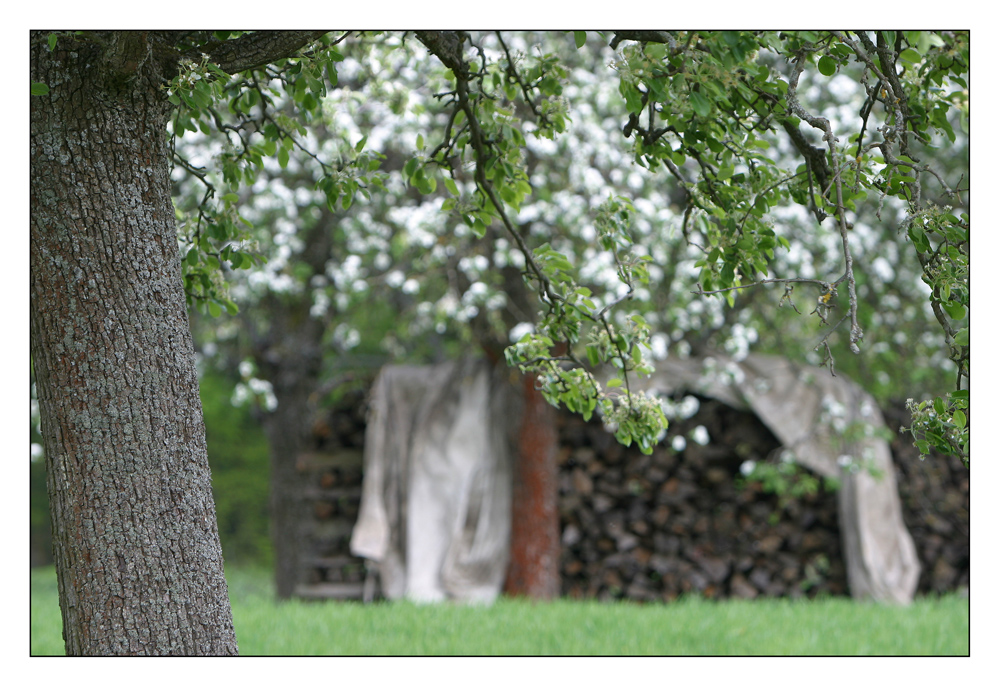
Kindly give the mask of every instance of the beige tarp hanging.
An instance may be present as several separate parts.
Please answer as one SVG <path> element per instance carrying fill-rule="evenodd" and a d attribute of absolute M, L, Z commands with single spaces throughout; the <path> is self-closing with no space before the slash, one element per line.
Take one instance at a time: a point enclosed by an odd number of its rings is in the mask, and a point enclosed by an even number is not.
<path fill-rule="evenodd" d="M 657 371 L 650 379 L 633 381 L 631 386 L 667 393 L 685 389 L 723 402 L 733 407 L 754 412 L 789 450 L 793 460 L 821 475 L 840 479 L 839 504 L 841 534 L 851 594 L 854 598 L 906 604 L 912 600 L 918 581 L 920 568 L 913 540 L 904 525 L 889 443 L 863 428 L 885 428 L 884 420 L 872 397 L 847 378 L 832 376 L 827 369 L 798 365 L 784 359 L 753 354 L 738 362 L 721 354 L 699 359 L 668 359 L 657 363 Z"/>
<path fill-rule="evenodd" d="M 511 479 L 508 430 L 513 400 L 502 380 L 487 362 L 468 359 L 426 367 L 386 366 L 374 384 L 365 448 L 365 472 L 360 513 L 351 539 L 351 553 L 377 562 L 384 595 L 389 599 L 491 601 L 500 593 L 509 561 Z"/>

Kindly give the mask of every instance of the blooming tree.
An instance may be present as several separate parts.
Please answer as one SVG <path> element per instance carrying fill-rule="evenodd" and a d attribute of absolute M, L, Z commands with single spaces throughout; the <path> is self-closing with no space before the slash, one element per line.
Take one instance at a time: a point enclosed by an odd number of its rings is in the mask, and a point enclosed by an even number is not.
<path fill-rule="evenodd" d="M 75 652 L 235 652 L 210 488 L 193 353 L 183 300 L 213 316 L 237 310 L 224 276 L 233 269 L 261 269 L 268 257 L 251 225 L 270 210 L 246 205 L 269 162 L 293 173 L 305 160 L 310 189 L 291 188 L 305 224 L 273 233 L 276 254 L 264 295 L 310 289 L 308 308 L 283 310 L 286 325 L 319 329 L 379 280 L 422 303 L 437 288 L 437 313 L 461 312 L 472 323 L 520 334 L 504 351 L 508 362 L 536 375 L 545 398 L 587 415 L 599 409 L 621 440 L 649 452 L 667 423 L 660 402 L 633 391 L 630 379 L 650 371 L 658 353 L 710 344 L 741 347 L 763 332 L 768 294 L 777 291 L 781 325 L 793 307 L 826 327 L 817 352 L 832 372 L 844 366 L 841 345 L 854 355 L 883 354 L 873 332 L 892 330 L 890 295 L 906 309 L 911 294 L 880 289 L 877 282 L 916 258 L 929 310 L 944 337 L 920 342 L 925 354 L 937 346 L 957 370 L 952 390 L 913 404 L 912 430 L 922 452 L 933 446 L 969 458 L 969 219 L 962 167 L 935 152 L 942 147 L 961 151 L 960 132 L 968 118 L 968 34 L 947 31 L 617 32 L 540 36 L 442 31 L 371 35 L 352 32 L 62 31 L 31 34 L 32 256 L 32 357 L 48 474 L 68 650 Z M 323 107 L 339 86 L 346 51 L 397 52 L 399 83 L 421 72 L 425 89 L 399 88 L 395 77 L 379 79 L 377 99 L 408 118 L 395 162 L 363 126 L 357 132 Z M 622 135 L 580 164 L 587 142 L 557 151 L 572 126 Z M 144 615 L 110 602 L 145 579 L 153 581 L 159 611 Z M 352 230 L 348 221 L 384 192 L 406 200 L 408 221 L 374 207 L 371 225 Z M 348 253 L 333 270 L 303 230 L 337 238 L 329 228 L 341 221 Z M 170 163 L 202 185 L 196 201 L 172 205 Z M 438 261 L 453 268 L 441 281 L 396 273 L 392 259 L 406 254 L 417 271 Z M 191 159 L 178 143 L 189 135 L 210 138 L 204 160 Z M 205 615 L 194 632 L 179 598 L 186 594 Z M 423 212 L 433 244 L 404 224 Z M 321 370 L 322 355 L 303 350 L 303 372 Z M 127 499 L 110 474 L 131 474 Z M 519 273 L 526 290 L 494 275 Z M 593 370 L 601 364 L 615 371 L 601 383 Z M 587 198 L 571 198 L 570 186 L 588 189 Z M 349 327 L 338 334 L 346 347 L 353 339 Z"/>

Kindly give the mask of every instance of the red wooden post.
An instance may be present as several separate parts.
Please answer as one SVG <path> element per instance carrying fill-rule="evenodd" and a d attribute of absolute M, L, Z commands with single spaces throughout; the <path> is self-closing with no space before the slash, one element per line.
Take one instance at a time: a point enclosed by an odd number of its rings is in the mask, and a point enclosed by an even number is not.
<path fill-rule="evenodd" d="M 521 595 L 537 599 L 550 599 L 558 596 L 560 588 L 559 573 L 559 525 L 557 505 L 558 488 L 556 459 L 558 436 L 556 425 L 556 409 L 548 403 L 535 387 L 535 375 L 525 375 L 522 382 L 524 403 L 515 459 L 512 507 L 511 560 L 504 591 L 511 596 Z"/>

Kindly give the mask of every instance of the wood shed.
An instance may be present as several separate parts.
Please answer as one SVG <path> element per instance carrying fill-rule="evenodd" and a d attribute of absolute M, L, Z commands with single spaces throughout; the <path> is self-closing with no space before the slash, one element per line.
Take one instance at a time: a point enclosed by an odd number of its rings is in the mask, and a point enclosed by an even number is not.
<path fill-rule="evenodd" d="M 779 438 L 760 415 L 786 413 L 776 401 L 770 411 L 748 408 L 747 393 L 789 399 L 789 389 L 761 383 L 760 366 L 779 363 L 757 360 L 745 363 L 742 379 L 724 357 L 714 358 L 715 382 L 706 382 L 704 360 L 671 372 L 673 381 L 650 380 L 675 408 L 686 407 L 673 418 L 670 431 L 651 456 L 620 446 L 597 418 L 588 423 L 569 413 L 559 413 L 559 450 L 560 592 L 572 598 L 669 600 L 688 593 L 712 598 L 774 596 L 856 595 L 904 602 L 916 592 L 949 590 L 968 586 L 968 471 L 938 456 L 935 463 L 917 462 L 904 438 L 894 437 L 891 450 L 900 455 L 894 463 L 887 441 L 880 463 L 837 465 L 841 490 L 820 490 L 792 498 L 769 493 L 760 482 L 746 483 L 744 472 L 750 463 L 778 463 L 784 453 L 807 446 L 806 435 Z M 314 530 L 298 595 L 307 598 L 374 598 L 382 592 L 373 562 L 351 554 L 350 541 L 359 511 L 363 479 L 363 455 L 370 396 L 360 391 L 317 420 L 314 447 L 300 458 L 300 469 L 309 473 L 311 487 L 302 495 L 313 503 Z M 864 555 L 864 536 L 843 536 L 845 499 L 857 524 L 859 489 L 886 488 L 875 476 L 891 475 L 896 512 L 880 519 L 893 525 L 888 535 L 903 543 L 895 550 L 895 563 L 876 551 L 852 578 L 846 551 L 853 547 L 855 561 Z M 796 366 L 795 378 L 815 385 L 815 371 Z M 872 408 L 860 395 L 846 399 L 859 411 Z M 825 473 L 805 459 L 805 472 L 820 477 Z M 813 417 L 824 414 L 822 392 Z"/>

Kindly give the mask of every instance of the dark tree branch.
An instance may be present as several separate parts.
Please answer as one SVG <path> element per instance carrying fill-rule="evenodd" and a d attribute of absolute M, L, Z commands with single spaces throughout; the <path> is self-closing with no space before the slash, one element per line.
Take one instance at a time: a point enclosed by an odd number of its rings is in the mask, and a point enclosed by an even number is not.
<path fill-rule="evenodd" d="M 660 43 L 669 43 L 673 49 L 674 39 L 667 31 L 643 31 L 617 31 L 609 44 L 612 49 L 617 49 L 618 45 L 624 40 L 629 40 L 641 42 Z"/>
<path fill-rule="evenodd" d="M 226 72 L 231 74 L 262 67 L 274 61 L 294 56 L 301 48 L 329 33 L 323 30 L 311 31 L 263 31 L 245 34 L 235 39 L 225 41 L 208 53 L 210 59 Z"/>
<path fill-rule="evenodd" d="M 453 71 L 457 79 L 467 79 L 468 71 L 468 64 L 463 55 L 463 44 L 468 38 L 468 34 L 460 31 L 416 31 L 415 34 L 419 41 L 447 67 Z"/>

